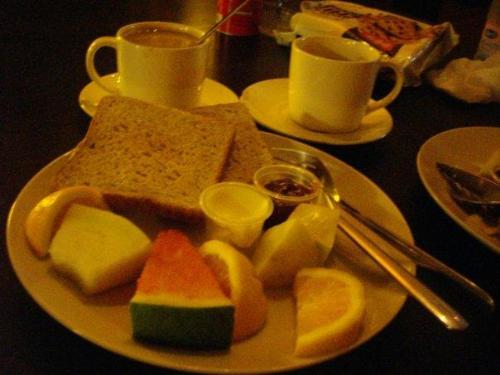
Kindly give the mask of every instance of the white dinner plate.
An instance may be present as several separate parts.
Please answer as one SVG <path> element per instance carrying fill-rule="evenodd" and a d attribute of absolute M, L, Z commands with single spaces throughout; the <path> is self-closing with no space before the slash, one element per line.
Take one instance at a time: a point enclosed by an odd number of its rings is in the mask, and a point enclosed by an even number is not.
<path fill-rule="evenodd" d="M 128 305 L 134 290 L 133 284 L 118 288 L 94 297 L 84 296 L 72 283 L 59 276 L 51 269 L 50 260 L 40 260 L 32 254 L 24 234 L 24 222 L 29 212 L 38 201 L 49 193 L 49 182 L 65 161 L 68 155 L 63 155 L 48 165 L 33 177 L 21 191 L 11 209 L 7 225 L 8 252 L 14 270 L 23 285 L 33 298 L 47 313 L 77 335 L 110 351 L 132 359 L 167 368 L 203 373 L 266 373 L 301 368 L 334 358 L 361 345 L 382 330 L 398 314 L 408 295 L 384 272 L 339 232 L 329 266 L 345 270 L 359 277 L 365 286 L 366 296 L 366 315 L 362 334 L 356 342 L 343 350 L 312 358 L 298 358 L 293 355 L 295 336 L 295 313 L 294 302 L 290 289 L 269 293 L 269 311 L 266 324 L 258 334 L 246 340 L 236 343 L 227 351 L 183 351 L 157 345 L 149 345 L 133 340 Z M 311 152 L 323 158 L 331 170 L 341 194 L 363 212 L 411 242 L 412 238 L 410 230 L 401 213 L 383 191 L 367 178 L 346 164 L 314 148 L 288 138 L 262 132 L 265 142 L 276 147 L 291 147 Z M 131 218 L 151 236 L 169 223 L 163 220 L 132 214 Z M 416 266 L 407 260 L 402 260 L 407 268 L 415 274 Z"/>
<path fill-rule="evenodd" d="M 325 133 L 313 131 L 300 126 L 289 117 L 288 110 L 288 78 L 282 78 L 262 81 L 256 83 L 246 88 L 242 93 L 240 99 L 248 108 L 255 121 L 267 128 L 285 135 L 302 140 L 324 144 L 339 145 L 348 145 L 361 144 L 375 141 L 384 138 L 391 130 L 393 126 L 393 119 L 389 112 L 384 108 L 375 111 L 365 116 L 362 121 L 361 127 L 356 131 L 345 133 Z"/>
<path fill-rule="evenodd" d="M 230 89 L 226 86 L 214 80 L 206 78 L 203 84 L 200 106 L 204 106 L 230 103 L 238 101 L 238 96 Z M 79 103 L 84 112 L 92 117 L 94 115 L 97 105 L 102 98 L 103 97 L 110 94 L 99 86 L 94 82 L 90 82 L 81 90 L 79 97 Z M 118 72 L 103 77 L 103 80 L 113 86 L 116 86 L 119 78 Z"/>
<path fill-rule="evenodd" d="M 493 155 L 500 150 L 500 127 L 464 127 L 450 130 L 437 134 L 425 142 L 421 147 L 417 156 L 417 168 L 421 179 L 429 194 L 444 211 L 448 215 L 459 225 L 477 239 L 496 252 L 500 254 L 500 237 L 489 235 L 486 231 L 486 226 L 477 215 L 470 216 L 464 212 L 450 196 L 447 183 L 436 168 L 436 162 L 441 162 L 477 174 Z"/>

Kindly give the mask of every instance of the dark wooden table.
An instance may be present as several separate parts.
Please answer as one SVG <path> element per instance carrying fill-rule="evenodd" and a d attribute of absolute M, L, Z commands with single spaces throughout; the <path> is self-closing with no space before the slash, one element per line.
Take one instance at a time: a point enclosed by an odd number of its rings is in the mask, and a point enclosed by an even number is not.
<path fill-rule="evenodd" d="M 0 210 L 2 223 L 6 223 L 8 212 L 18 193 L 34 174 L 52 160 L 75 146 L 86 131 L 90 119 L 78 106 L 78 93 L 88 82 L 84 64 L 84 54 L 89 43 L 100 35 L 112 35 L 121 25 L 142 20 L 183 21 L 207 25 L 214 20 L 215 1 L 179 1 L 106 1 L 64 2 L 4 1 L 1 13 L 2 29 L 0 145 L 1 149 Z M 384 139 L 370 144 L 354 146 L 317 146 L 323 150 L 346 162 L 370 178 L 386 192 L 402 211 L 418 244 L 489 291 L 496 300 L 500 300 L 500 258 L 452 221 L 434 202 L 423 187 L 416 170 L 416 155 L 421 145 L 432 136 L 448 129 L 476 125 L 500 126 L 500 104 L 465 104 L 423 83 L 420 87 L 406 88 L 389 109 L 394 119 L 394 130 Z M 471 324 L 464 332 L 449 332 L 413 299 L 408 300 L 396 318 L 381 333 L 359 348 L 334 360 L 302 371 L 306 373 L 468 373 L 500 373 L 500 336 L 498 311 L 491 313 L 477 299 L 446 279 L 429 271 L 418 270 L 419 277 L 460 310 Z M 116 373 L 170 373 L 168 371 L 120 357 L 84 340 L 55 321 L 31 299 L 18 280 L 10 264 L 2 230 L 0 261 L 0 374 Z M 238 94 L 248 85 L 264 79 L 287 76 L 289 50 L 265 36 L 245 38 L 218 35 L 215 61 L 210 73 L 211 77 L 230 87 Z M 447 58 L 472 57 L 479 41 L 489 2 L 468 0 L 442 1 L 397 1 L 381 0 L 361 2 L 416 17 L 432 23 L 451 21 L 461 36 L 461 43 Z M 112 53 L 101 52 L 101 70 L 111 72 L 115 70 Z"/>

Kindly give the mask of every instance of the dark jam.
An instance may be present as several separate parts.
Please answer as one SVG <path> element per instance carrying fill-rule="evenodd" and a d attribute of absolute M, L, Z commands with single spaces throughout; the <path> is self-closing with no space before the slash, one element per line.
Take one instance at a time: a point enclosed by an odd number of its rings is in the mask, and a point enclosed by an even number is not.
<path fill-rule="evenodd" d="M 314 191 L 310 188 L 288 177 L 284 177 L 276 180 L 271 181 L 264 185 L 267 189 L 276 193 L 290 197 L 300 197 L 308 195 Z"/>
<path fill-rule="evenodd" d="M 288 197 L 303 197 L 312 193 L 313 189 L 288 177 L 284 177 L 269 182 L 264 185 L 265 188 L 278 194 Z M 265 227 L 270 227 L 278 224 L 286 220 L 296 206 L 296 202 L 287 202 L 284 200 L 274 199 L 274 210 L 272 215 L 266 222 Z"/>

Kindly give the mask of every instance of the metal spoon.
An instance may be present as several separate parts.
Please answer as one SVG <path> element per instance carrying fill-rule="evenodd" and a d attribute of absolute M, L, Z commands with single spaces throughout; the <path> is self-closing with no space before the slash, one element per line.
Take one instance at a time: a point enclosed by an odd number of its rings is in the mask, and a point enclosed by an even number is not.
<path fill-rule="evenodd" d="M 242 3 L 232 10 L 229 13 L 216 23 L 208 30 L 198 39 L 197 44 L 201 44 L 217 30 L 219 26 L 226 22 L 228 20 L 234 15 L 250 1 L 251 0 L 246 0 L 242 2 Z"/>
<path fill-rule="evenodd" d="M 381 226 L 369 218 L 366 217 L 357 210 L 344 201 L 338 201 L 339 205 L 357 219 L 408 256 L 419 265 L 426 268 L 442 274 L 457 282 L 472 293 L 478 297 L 489 306 L 493 310 L 495 307 L 495 301 L 488 293 L 472 281 L 432 256 L 419 247 L 408 242 L 387 229 Z"/>
<path fill-rule="evenodd" d="M 318 176 L 323 183 L 325 191 L 329 194 L 338 205 L 342 209 L 402 252 L 409 257 L 419 265 L 426 268 L 442 274 L 457 282 L 472 293 L 489 305 L 492 310 L 495 306 L 495 302 L 491 295 L 481 288 L 471 280 L 459 273 L 431 255 L 421 248 L 409 242 L 375 222 L 361 213 L 344 200 L 342 200 L 335 187 L 333 180 L 329 171 L 320 158 L 307 152 L 299 150 L 287 148 L 273 148 L 272 150 L 275 158 L 282 161 L 298 165 L 310 170 Z"/>

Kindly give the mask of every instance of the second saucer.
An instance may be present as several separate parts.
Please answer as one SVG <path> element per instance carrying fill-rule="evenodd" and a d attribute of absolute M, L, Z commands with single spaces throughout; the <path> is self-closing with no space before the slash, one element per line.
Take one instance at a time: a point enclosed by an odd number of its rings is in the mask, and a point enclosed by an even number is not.
<path fill-rule="evenodd" d="M 365 116 L 362 121 L 361 127 L 355 131 L 347 133 L 324 133 L 312 131 L 302 127 L 289 118 L 288 111 L 288 78 L 261 81 L 247 87 L 243 92 L 240 99 L 248 108 L 251 114 L 256 121 L 263 126 L 280 133 L 300 139 L 318 143 L 336 145 L 348 145 L 361 144 L 375 141 L 384 137 L 392 130 L 393 124 L 393 119 L 389 112 L 385 109 L 379 109 Z"/>

